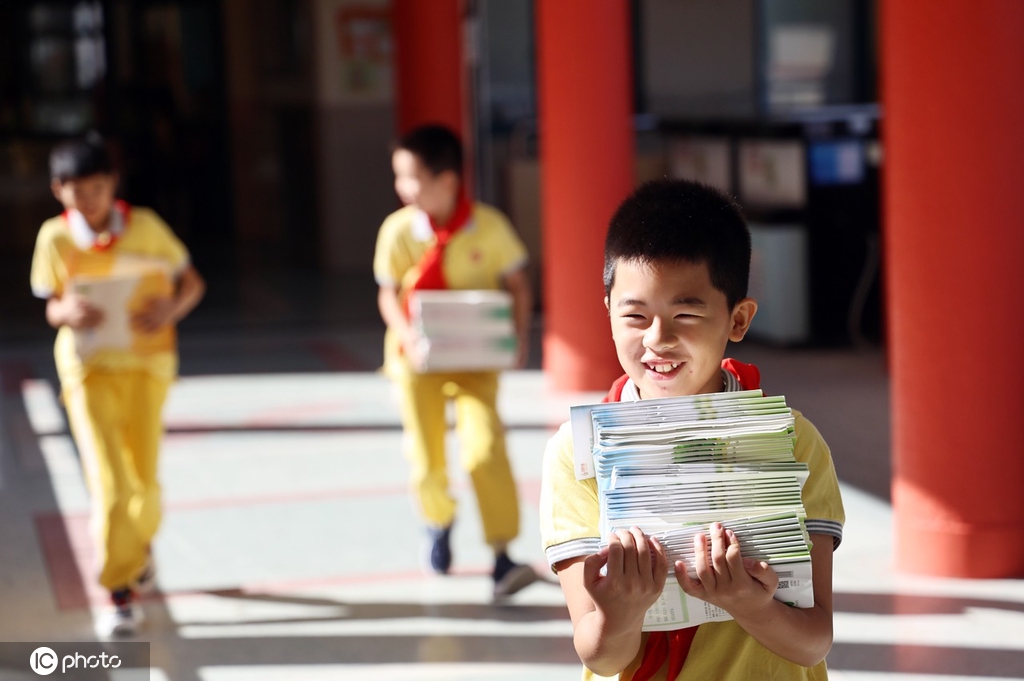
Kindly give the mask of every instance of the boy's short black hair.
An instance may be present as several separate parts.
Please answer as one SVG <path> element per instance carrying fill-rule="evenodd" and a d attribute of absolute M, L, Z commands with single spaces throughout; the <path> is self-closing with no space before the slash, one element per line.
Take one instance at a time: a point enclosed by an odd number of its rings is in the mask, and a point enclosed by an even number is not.
<path fill-rule="evenodd" d="M 460 179 L 463 171 L 463 151 L 460 139 L 453 131 L 442 125 L 431 124 L 415 128 L 401 137 L 393 146 L 392 151 L 405 150 L 417 156 L 422 164 L 435 176 L 447 171 L 454 171 Z"/>
<path fill-rule="evenodd" d="M 65 141 L 54 148 L 50 155 L 50 169 L 51 179 L 61 182 L 77 179 L 100 173 L 114 173 L 114 163 L 102 137 L 97 132 L 93 131 L 81 137 Z"/>
<path fill-rule="evenodd" d="M 725 293 L 730 309 L 747 294 L 751 253 L 750 234 L 740 209 L 733 199 L 718 190 L 694 181 L 662 179 L 649 182 L 636 189 L 619 207 L 610 222 L 605 244 L 604 286 L 607 296 L 613 284 L 616 264 L 621 261 L 648 263 L 663 261 L 706 263 L 713 286 Z"/>

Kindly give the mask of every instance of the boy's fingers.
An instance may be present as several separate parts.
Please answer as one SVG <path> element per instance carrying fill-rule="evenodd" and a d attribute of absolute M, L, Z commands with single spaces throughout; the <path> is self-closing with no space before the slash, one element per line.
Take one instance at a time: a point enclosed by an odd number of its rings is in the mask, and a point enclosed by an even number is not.
<path fill-rule="evenodd" d="M 630 530 L 620 530 L 615 531 L 615 534 L 624 548 L 630 548 L 634 545 L 635 539 L 633 532 Z"/>
<path fill-rule="evenodd" d="M 659 578 L 659 575 L 667 577 L 668 567 L 668 557 L 664 548 L 658 540 L 650 536 L 648 542 L 650 546 L 650 551 L 652 559 L 652 568 L 655 579 Z"/>
<path fill-rule="evenodd" d="M 732 530 L 726 530 L 725 532 L 728 543 L 725 557 L 731 574 L 738 575 L 746 571 L 741 553 L 741 546 L 738 538 Z"/>
<path fill-rule="evenodd" d="M 606 555 L 599 553 L 588 556 L 584 561 L 583 571 L 584 585 L 589 588 L 592 585 L 597 582 L 600 576 L 600 569 L 606 563 L 607 559 Z"/>
<path fill-rule="evenodd" d="M 631 530 L 618 530 L 615 534 L 619 541 L 622 550 L 621 554 L 622 558 L 621 571 L 624 573 L 635 572 L 637 568 L 637 552 L 636 539 Z"/>
<path fill-rule="evenodd" d="M 665 551 L 658 541 L 653 538 L 649 540 L 651 560 L 651 575 L 658 590 L 663 590 L 668 577 L 668 559 Z"/>
<path fill-rule="evenodd" d="M 711 542 L 711 560 L 713 567 L 717 574 L 716 581 L 724 578 L 728 579 L 729 575 L 729 567 L 726 558 L 726 554 L 727 544 L 722 526 L 718 523 L 712 523 L 710 528 Z"/>
<path fill-rule="evenodd" d="M 607 547 L 607 573 L 609 576 L 620 575 L 623 571 L 623 564 L 624 560 L 623 553 L 623 548 L 620 538 L 617 534 L 609 536 L 609 543 Z"/>
<path fill-rule="evenodd" d="M 749 567 L 745 566 L 746 570 L 751 577 L 763 585 L 768 591 L 773 592 L 777 589 L 779 582 L 778 574 L 764 561 L 760 561 L 752 560 Z"/>
<path fill-rule="evenodd" d="M 705 589 L 714 589 L 717 583 L 716 577 L 709 564 L 707 536 L 703 533 L 699 533 L 694 536 L 695 568 L 697 577 Z"/>
<path fill-rule="evenodd" d="M 651 575 L 652 565 L 652 560 L 649 543 L 646 536 L 641 529 L 635 526 L 630 529 L 636 550 L 637 560 L 637 568 L 640 575 L 645 577 Z"/>
<path fill-rule="evenodd" d="M 683 561 L 677 560 L 674 565 L 674 572 L 677 580 L 685 594 L 699 598 L 703 597 L 704 593 L 704 587 L 700 582 L 693 579 L 689 576 L 686 565 Z"/>

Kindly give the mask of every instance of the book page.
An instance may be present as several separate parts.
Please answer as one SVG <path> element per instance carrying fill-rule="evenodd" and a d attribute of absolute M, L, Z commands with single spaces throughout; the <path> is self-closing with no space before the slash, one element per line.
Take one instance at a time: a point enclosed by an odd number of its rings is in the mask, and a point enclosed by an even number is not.
<path fill-rule="evenodd" d="M 130 320 L 129 303 L 140 281 L 140 277 L 136 275 L 124 275 L 113 277 L 76 277 L 71 280 L 71 290 L 84 298 L 92 305 L 102 312 L 103 319 L 96 327 L 75 331 L 76 348 L 80 357 L 87 358 L 100 349 L 128 350 L 132 345 L 133 339 Z"/>

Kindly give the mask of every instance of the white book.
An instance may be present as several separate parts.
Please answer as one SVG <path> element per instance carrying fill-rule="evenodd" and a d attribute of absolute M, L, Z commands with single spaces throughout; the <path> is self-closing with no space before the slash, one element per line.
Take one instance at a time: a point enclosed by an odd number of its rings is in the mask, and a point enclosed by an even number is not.
<path fill-rule="evenodd" d="M 487 290 L 430 290 L 413 292 L 410 298 L 410 311 L 411 323 L 420 336 L 420 348 L 424 361 L 421 370 L 425 372 L 502 370 L 514 367 L 518 353 L 517 338 L 514 325 L 511 295 L 507 291 Z"/>
<path fill-rule="evenodd" d="M 129 302 L 135 294 L 141 278 L 138 274 L 126 274 L 117 276 L 95 277 L 78 276 L 70 279 L 70 289 L 76 294 L 82 297 L 102 313 L 102 319 L 98 325 L 89 329 L 75 330 L 75 347 L 80 357 L 86 358 L 103 349 L 126 350 L 131 347 L 133 340 L 129 307 Z"/>

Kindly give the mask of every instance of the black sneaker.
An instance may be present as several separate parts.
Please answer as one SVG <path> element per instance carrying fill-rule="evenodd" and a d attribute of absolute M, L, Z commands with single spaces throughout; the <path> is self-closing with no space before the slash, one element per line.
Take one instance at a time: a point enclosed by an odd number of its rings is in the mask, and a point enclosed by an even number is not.
<path fill-rule="evenodd" d="M 505 598 L 516 593 L 537 580 L 538 576 L 531 566 L 514 563 L 505 552 L 497 555 L 492 576 L 494 582 L 493 595 L 495 599 Z"/>
<path fill-rule="evenodd" d="M 450 537 L 452 526 L 450 525 L 445 528 L 428 528 L 428 535 L 430 542 L 428 549 L 428 557 L 430 569 L 433 573 L 442 575 L 448 573 L 451 567 L 452 561 L 452 554 L 450 544 Z"/>

